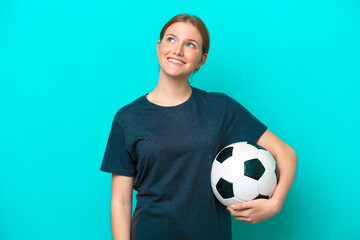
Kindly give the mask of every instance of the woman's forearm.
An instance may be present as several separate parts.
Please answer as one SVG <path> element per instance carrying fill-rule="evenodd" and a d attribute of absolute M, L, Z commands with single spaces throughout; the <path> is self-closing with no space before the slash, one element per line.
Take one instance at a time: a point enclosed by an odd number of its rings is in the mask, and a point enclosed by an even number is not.
<path fill-rule="evenodd" d="M 111 203 L 111 226 L 112 230 L 113 240 L 130 240 L 131 223 L 132 207 L 131 205 L 124 205 L 120 203 Z"/>
<path fill-rule="evenodd" d="M 291 150 L 283 152 L 277 156 L 276 157 L 278 172 L 279 181 L 272 198 L 277 201 L 280 207 L 280 209 L 283 204 L 292 184 L 294 180 L 296 171 L 297 163 L 297 156 L 294 150 L 292 148 Z"/>

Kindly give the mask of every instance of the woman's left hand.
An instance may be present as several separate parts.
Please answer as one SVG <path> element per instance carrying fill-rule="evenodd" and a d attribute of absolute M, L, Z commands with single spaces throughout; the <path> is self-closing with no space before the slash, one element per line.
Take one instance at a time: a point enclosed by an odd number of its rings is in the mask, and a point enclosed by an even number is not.
<path fill-rule="evenodd" d="M 258 199 L 250 201 L 244 203 L 240 203 L 229 206 L 227 208 L 237 221 L 238 220 L 250 223 L 257 223 L 265 220 L 277 214 L 281 210 L 282 205 L 273 199 Z"/>

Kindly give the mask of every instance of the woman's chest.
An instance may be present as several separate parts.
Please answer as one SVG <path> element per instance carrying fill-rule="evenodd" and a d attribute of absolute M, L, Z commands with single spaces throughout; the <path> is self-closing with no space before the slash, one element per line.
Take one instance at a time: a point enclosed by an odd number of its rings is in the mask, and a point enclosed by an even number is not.
<path fill-rule="evenodd" d="M 203 152 L 213 153 L 219 150 L 222 139 L 223 125 L 221 117 L 207 114 L 203 115 L 196 112 L 185 112 L 185 113 L 154 115 L 144 116 L 141 122 L 136 125 L 136 130 L 127 133 L 128 142 L 132 151 L 137 159 L 145 159 L 148 161 L 160 161 L 157 159 L 166 159 L 180 157 L 191 154 Z"/>

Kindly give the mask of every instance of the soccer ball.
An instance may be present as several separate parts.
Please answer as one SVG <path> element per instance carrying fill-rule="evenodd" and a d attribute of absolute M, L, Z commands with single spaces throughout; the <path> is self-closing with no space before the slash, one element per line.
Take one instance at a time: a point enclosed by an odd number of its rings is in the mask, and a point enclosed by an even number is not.
<path fill-rule="evenodd" d="M 217 154 L 213 162 L 211 172 L 211 186 L 215 196 L 223 205 L 228 206 L 234 204 L 246 202 L 255 199 L 264 198 L 269 199 L 272 195 L 277 184 L 277 173 L 276 162 L 272 155 L 265 149 L 253 143 L 245 142 L 236 142 L 225 147 Z"/>

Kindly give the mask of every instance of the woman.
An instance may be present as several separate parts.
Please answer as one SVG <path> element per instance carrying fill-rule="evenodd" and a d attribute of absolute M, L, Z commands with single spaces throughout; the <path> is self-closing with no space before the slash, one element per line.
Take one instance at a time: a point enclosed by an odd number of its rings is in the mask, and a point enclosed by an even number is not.
<path fill-rule="evenodd" d="M 180 14 L 169 20 L 162 29 L 157 46 L 157 52 L 160 69 L 158 84 L 153 91 L 140 97 L 122 108 L 115 114 L 102 165 L 100 170 L 112 173 L 111 222 L 114 239 L 169 240 L 186 239 L 206 239 L 227 240 L 231 239 L 231 214 L 238 220 L 255 223 L 265 220 L 278 213 L 292 184 L 296 172 L 297 156 L 293 149 L 274 134 L 239 103 L 225 94 L 214 92 L 209 93 L 189 85 L 189 76 L 199 70 L 206 61 L 210 42 L 207 28 L 199 18 L 185 14 Z M 228 207 L 221 205 L 214 196 L 210 184 L 210 176 L 212 161 L 217 153 L 224 147 L 239 140 L 253 142 L 267 149 L 276 158 L 278 166 L 279 182 L 271 199 L 260 199 Z M 132 188 L 137 190 L 137 205 L 132 218 Z"/>

